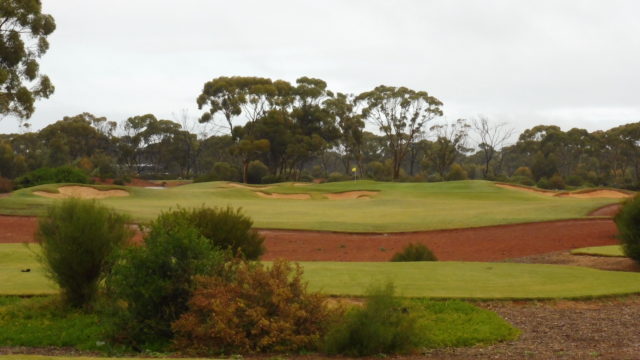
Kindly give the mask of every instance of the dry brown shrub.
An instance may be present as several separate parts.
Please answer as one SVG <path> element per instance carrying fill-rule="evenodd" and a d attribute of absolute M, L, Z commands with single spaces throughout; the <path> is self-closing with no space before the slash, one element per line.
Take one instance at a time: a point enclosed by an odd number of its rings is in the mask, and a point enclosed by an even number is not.
<path fill-rule="evenodd" d="M 176 348 L 191 354 L 217 354 L 267 352 L 287 352 L 308 349 L 315 349 L 328 324 L 337 310 L 331 310 L 325 305 L 324 296 L 316 293 L 308 293 L 302 279 L 302 268 L 297 264 L 293 265 L 286 261 L 275 261 L 270 268 L 260 264 L 239 263 L 233 280 L 216 277 L 199 277 L 197 289 L 189 303 L 189 311 L 173 324 Z"/>

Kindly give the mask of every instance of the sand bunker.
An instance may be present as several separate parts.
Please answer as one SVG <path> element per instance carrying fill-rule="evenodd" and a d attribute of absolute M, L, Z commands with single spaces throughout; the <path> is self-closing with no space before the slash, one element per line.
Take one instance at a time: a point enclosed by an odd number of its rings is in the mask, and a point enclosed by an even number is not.
<path fill-rule="evenodd" d="M 231 182 L 226 184 L 226 187 L 230 187 L 237 188 L 253 190 L 258 189 L 266 189 L 270 187 L 271 186 L 264 186 L 257 185 L 251 186 L 238 183 L 231 183 Z"/>
<path fill-rule="evenodd" d="M 333 200 L 356 199 L 368 199 L 373 196 L 379 193 L 376 191 L 350 191 L 352 192 L 330 193 L 324 194 L 328 199 Z"/>
<path fill-rule="evenodd" d="M 312 198 L 309 194 L 294 194 L 272 193 L 266 193 L 258 191 L 254 192 L 260 197 L 264 198 L 277 199 L 286 199 L 303 200 L 307 200 Z"/>
<path fill-rule="evenodd" d="M 625 192 L 613 190 L 595 190 L 591 191 L 582 192 L 574 193 L 560 193 L 555 196 L 562 197 L 566 197 L 587 199 L 592 198 L 614 198 L 619 199 L 632 197 L 633 195 Z"/>
<path fill-rule="evenodd" d="M 79 186 L 65 186 L 57 188 L 59 193 L 53 193 L 41 191 L 34 191 L 33 194 L 44 197 L 58 199 L 74 197 L 74 198 L 91 199 L 101 199 L 111 197 L 120 197 L 129 196 L 129 192 L 122 190 L 108 190 L 102 191 L 91 187 Z"/>
<path fill-rule="evenodd" d="M 292 183 L 293 186 L 306 186 L 313 185 L 313 183 L 295 182 L 297 183 Z"/>
<path fill-rule="evenodd" d="M 495 186 L 506 189 L 522 191 L 535 193 L 548 196 L 553 196 L 557 194 L 553 191 L 541 189 L 536 189 L 522 186 L 506 184 L 499 183 L 495 183 Z"/>

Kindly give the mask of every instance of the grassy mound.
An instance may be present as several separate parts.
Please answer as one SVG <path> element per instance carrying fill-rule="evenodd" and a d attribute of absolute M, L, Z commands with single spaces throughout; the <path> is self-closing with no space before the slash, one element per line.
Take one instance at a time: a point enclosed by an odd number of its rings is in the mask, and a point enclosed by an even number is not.
<path fill-rule="evenodd" d="M 199 183 L 170 188 L 161 191 L 143 188 L 126 187 L 131 196 L 106 198 L 100 201 L 141 221 L 153 219 L 162 209 L 175 208 L 178 203 L 181 207 L 228 206 L 241 207 L 258 228 L 323 230 L 357 232 L 394 232 L 460 228 L 577 218 L 584 217 L 592 210 L 620 200 L 603 198 L 582 199 L 547 196 L 529 192 L 501 188 L 489 181 L 460 181 L 436 183 L 392 183 L 368 181 L 344 182 L 298 186 L 293 183 L 276 184 L 263 189 L 244 186 L 232 186 L 225 182 Z M 56 200 L 33 195 L 33 190 L 56 192 L 56 185 L 45 185 L 17 191 L 8 197 L 0 199 L 0 213 L 30 215 L 41 213 L 46 205 Z M 352 192 L 367 192 L 376 194 L 365 198 L 346 198 L 334 201 L 327 197 L 331 194 L 344 194 Z M 283 195 L 275 198 L 259 197 L 258 191 Z M 307 200 L 289 199 L 285 195 L 303 194 Z"/>
<path fill-rule="evenodd" d="M 577 255 L 587 255 L 609 257 L 625 257 L 622 247 L 618 245 L 611 245 L 609 246 L 601 246 L 580 248 L 572 250 L 570 254 Z"/>

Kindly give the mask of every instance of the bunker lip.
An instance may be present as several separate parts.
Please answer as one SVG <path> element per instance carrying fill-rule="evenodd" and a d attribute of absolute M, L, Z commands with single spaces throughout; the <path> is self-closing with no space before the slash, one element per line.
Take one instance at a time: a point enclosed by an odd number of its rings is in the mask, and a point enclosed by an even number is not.
<path fill-rule="evenodd" d="M 378 194 L 380 191 L 345 191 L 347 192 L 332 193 L 328 193 L 322 194 L 330 200 L 358 199 L 368 199 Z"/>
<path fill-rule="evenodd" d="M 62 186 L 57 189 L 58 193 L 42 191 L 33 191 L 32 194 L 43 197 L 56 199 L 71 198 L 71 197 L 85 199 L 102 199 L 112 197 L 123 197 L 131 195 L 127 191 L 118 189 L 106 190 L 99 190 L 92 187 L 84 186 Z"/>
<path fill-rule="evenodd" d="M 311 199 L 311 195 L 305 193 L 295 194 L 273 193 L 267 193 L 260 191 L 254 191 L 254 193 L 260 197 L 264 198 L 275 199 L 283 199 L 302 200 L 306 200 Z"/>
<path fill-rule="evenodd" d="M 586 199 L 595 198 L 609 198 L 620 199 L 632 197 L 634 194 L 630 192 L 614 189 L 588 189 L 571 192 L 566 191 L 564 192 L 559 192 L 551 190 L 540 189 L 513 184 L 501 183 L 495 183 L 496 187 L 519 191 L 529 192 L 547 196 L 561 197 L 580 198 Z"/>
<path fill-rule="evenodd" d="M 229 182 L 224 185 L 225 187 L 236 188 L 246 189 L 250 190 L 267 189 L 273 186 L 265 185 L 250 185 L 238 183 L 230 182 Z"/>

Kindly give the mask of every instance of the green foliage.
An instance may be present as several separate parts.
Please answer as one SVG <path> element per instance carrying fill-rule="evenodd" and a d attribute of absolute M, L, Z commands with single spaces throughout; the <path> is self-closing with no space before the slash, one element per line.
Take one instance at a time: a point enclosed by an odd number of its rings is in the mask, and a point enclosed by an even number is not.
<path fill-rule="evenodd" d="M 48 49 L 49 45 L 46 38 L 55 30 L 55 22 L 52 16 L 41 13 L 41 0 L 3 0 L 0 4 L 0 16 L 1 20 L 0 29 L 0 86 L 0 116 L 14 115 L 20 118 L 29 118 L 35 110 L 34 103 L 37 98 L 48 98 L 55 90 L 47 75 L 39 75 L 39 65 L 37 61 Z"/>
<path fill-rule="evenodd" d="M 417 313 L 404 302 L 394 296 L 394 286 L 390 283 L 383 287 L 369 289 L 367 301 L 364 307 L 351 309 L 345 316 L 343 321 L 336 324 L 329 330 L 324 340 L 323 351 L 330 355 L 341 354 L 352 356 L 363 356 L 381 354 L 387 354 L 408 353 L 415 350 L 422 341 L 422 336 L 419 330 Z"/>
<path fill-rule="evenodd" d="M 258 160 L 250 162 L 248 166 L 248 183 L 254 184 L 258 184 L 262 182 L 263 177 L 265 177 L 268 173 L 268 167 Z"/>
<path fill-rule="evenodd" d="M 531 177 L 521 176 L 515 176 L 515 175 L 507 180 L 509 181 L 507 182 L 528 186 L 535 186 L 536 184 Z"/>
<path fill-rule="evenodd" d="M 13 191 L 14 186 L 12 181 L 10 179 L 0 176 L 0 193 L 7 193 Z"/>
<path fill-rule="evenodd" d="M 564 180 L 562 176 L 558 174 L 556 174 L 549 178 L 549 184 L 552 189 L 563 189 L 565 188 L 565 184 Z"/>
<path fill-rule="evenodd" d="M 352 180 L 353 178 L 340 172 L 333 172 L 328 176 L 327 181 L 328 182 L 336 182 Z"/>
<path fill-rule="evenodd" d="M 30 172 L 14 180 L 16 188 L 23 188 L 46 184 L 65 183 L 89 183 L 89 178 L 82 170 L 68 166 L 63 166 L 55 168 L 40 168 Z"/>
<path fill-rule="evenodd" d="M 400 252 L 396 253 L 391 260 L 393 262 L 400 262 L 423 261 L 437 261 L 437 258 L 429 248 L 422 244 L 418 244 L 410 243 Z"/>
<path fill-rule="evenodd" d="M 42 249 L 40 260 L 47 272 L 48 276 L 60 286 L 64 301 L 72 307 L 87 306 L 93 301 L 97 293 L 99 283 L 110 270 L 112 263 L 112 255 L 133 235 L 126 222 L 128 218 L 92 201 L 71 198 L 52 205 L 47 212 L 47 216 L 40 219 L 36 234 L 36 238 Z"/>
<path fill-rule="evenodd" d="M 215 162 L 212 173 L 212 180 L 217 181 L 236 181 L 240 179 L 240 175 L 238 169 L 234 167 L 230 164 L 225 162 Z"/>
<path fill-rule="evenodd" d="M 621 210 L 615 217 L 614 220 L 618 229 L 618 237 L 621 243 L 625 255 L 639 263 L 640 261 L 640 197 L 638 196 L 626 201 Z"/>
<path fill-rule="evenodd" d="M 581 186 L 584 184 L 584 180 L 581 176 L 577 175 L 571 175 L 567 177 L 566 181 L 566 185 L 577 187 Z"/>
<path fill-rule="evenodd" d="M 446 181 L 466 180 L 468 179 L 468 174 L 466 170 L 460 165 L 456 163 L 455 163 L 451 165 L 449 172 L 446 177 Z"/>
<path fill-rule="evenodd" d="M 518 167 L 513 174 L 513 176 L 526 177 L 531 179 L 533 178 L 533 174 L 530 168 L 525 166 L 520 166 L 522 167 Z"/>
<path fill-rule="evenodd" d="M 150 225 L 150 230 L 144 240 L 145 246 L 126 248 L 119 256 L 106 282 L 111 301 L 114 305 L 112 330 L 115 340 L 134 345 L 146 345 L 150 347 L 162 347 L 172 336 L 171 323 L 177 320 L 187 309 L 187 302 L 195 288 L 195 275 L 209 275 L 220 271 L 225 260 L 225 254 L 215 246 L 178 213 L 164 213 Z"/>
<path fill-rule="evenodd" d="M 306 292 L 306 285 L 302 280 L 302 267 L 293 266 L 286 261 L 275 261 L 269 268 L 261 264 L 241 263 L 236 269 L 231 280 L 220 277 L 203 277 L 199 279 L 198 287 L 189 303 L 189 311 L 173 324 L 173 328 L 176 333 L 175 343 L 178 349 L 191 353 L 204 355 L 255 352 L 288 352 L 315 349 L 320 338 L 323 334 L 332 313 L 324 303 L 325 298 L 317 293 L 311 294 Z"/>
<path fill-rule="evenodd" d="M 540 188 L 543 189 L 553 189 L 553 188 L 550 182 L 546 177 L 543 177 L 539 179 L 536 185 Z"/>
<path fill-rule="evenodd" d="M 181 226 L 185 222 L 198 231 L 200 235 L 209 240 L 212 245 L 220 249 L 227 251 L 232 255 L 237 255 L 250 260 L 257 260 L 264 252 L 264 237 L 252 228 L 253 223 L 251 219 L 243 214 L 241 209 L 235 209 L 231 207 L 221 208 L 200 207 L 192 209 L 180 209 L 162 213 L 156 220 L 156 227 L 167 229 Z"/>
<path fill-rule="evenodd" d="M 276 175 L 267 175 L 262 177 L 261 182 L 263 184 L 270 184 L 284 182 L 286 179 L 280 176 Z"/>
<path fill-rule="evenodd" d="M 0 299 L 0 346 L 53 347 L 71 347 L 81 350 L 99 350 L 103 348 L 99 345 L 102 339 L 102 328 L 99 314 L 69 308 L 63 305 L 57 297 L 34 297 L 30 298 L 4 297 Z"/>

